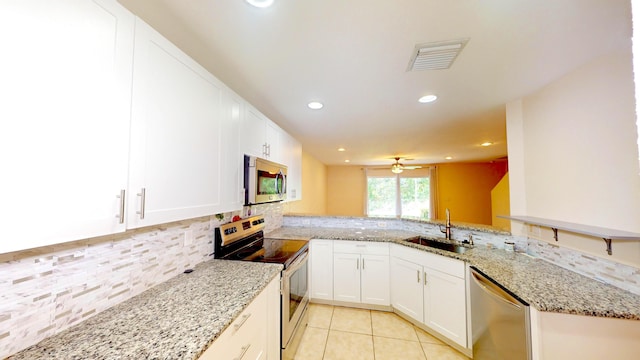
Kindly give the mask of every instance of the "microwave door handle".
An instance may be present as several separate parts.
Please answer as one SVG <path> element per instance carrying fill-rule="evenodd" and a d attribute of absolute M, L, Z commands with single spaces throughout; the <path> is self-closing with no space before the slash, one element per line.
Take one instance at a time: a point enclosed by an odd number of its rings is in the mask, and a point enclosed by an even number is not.
<path fill-rule="evenodd" d="M 278 195 L 280 195 L 284 194 L 285 190 L 285 177 L 282 171 L 281 170 L 276 174 L 276 178 L 275 185 L 276 189 L 275 190 Z M 279 182 L 278 181 L 278 177 L 281 177 L 282 179 L 282 187 L 278 186 Z"/>
<path fill-rule="evenodd" d="M 286 185 L 287 187 L 286 181 L 287 183 L 286 177 L 282 171 L 280 171 L 281 177 L 282 175 L 282 180 L 281 195 L 284 195 L 286 192 Z"/>

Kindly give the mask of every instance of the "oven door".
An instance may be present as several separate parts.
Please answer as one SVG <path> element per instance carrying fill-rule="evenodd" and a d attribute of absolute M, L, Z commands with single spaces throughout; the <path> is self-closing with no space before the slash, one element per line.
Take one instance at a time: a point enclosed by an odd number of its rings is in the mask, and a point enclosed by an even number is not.
<path fill-rule="evenodd" d="M 283 353 L 294 351 L 296 346 L 295 341 L 292 341 L 296 332 L 300 327 L 304 327 L 306 310 L 309 302 L 308 277 L 308 251 L 304 251 L 287 269 L 283 270 L 282 281 L 282 343 Z"/>

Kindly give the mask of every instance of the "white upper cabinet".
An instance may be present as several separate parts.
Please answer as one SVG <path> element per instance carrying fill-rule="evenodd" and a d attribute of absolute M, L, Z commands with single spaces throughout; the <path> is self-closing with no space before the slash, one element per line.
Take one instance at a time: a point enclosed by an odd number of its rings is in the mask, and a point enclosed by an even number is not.
<path fill-rule="evenodd" d="M 242 134 L 241 145 L 244 154 L 251 155 L 267 159 L 274 162 L 283 163 L 281 144 L 281 135 L 282 131 L 279 126 L 265 116 L 247 102 L 245 116 L 242 122 L 241 133 Z"/>
<path fill-rule="evenodd" d="M 127 174 L 130 98 L 134 25 L 134 16 L 115 1 L 61 0 L 8 0 L 0 2 L 0 42 L 3 46 L 0 61 L 0 153 L 3 174 L 0 179 L 3 194 L 0 216 L 4 239 L 0 243 L 0 253 L 30 248 L 124 231 L 126 223 L 120 217 L 124 203 L 117 197 L 127 188 Z"/>
<path fill-rule="evenodd" d="M 136 28 L 131 128 L 128 228 L 133 228 L 213 214 L 222 209 L 221 188 L 221 177 L 228 175 L 223 172 L 222 135 L 222 84 L 193 60 L 141 20 L 136 19 Z"/>
<path fill-rule="evenodd" d="M 265 125 L 266 126 L 265 130 L 266 158 L 272 161 L 280 163 L 284 163 L 281 139 L 283 131 L 279 126 L 272 121 L 266 118 Z"/>
<path fill-rule="evenodd" d="M 240 142 L 240 128 L 245 112 L 244 101 L 236 94 L 228 88 L 224 88 L 222 99 L 222 105 L 221 130 L 223 135 L 221 139 L 222 171 L 220 174 L 221 208 L 216 212 L 228 212 L 237 210 L 241 210 L 244 202 L 243 173 L 243 158 L 244 154 L 240 151 L 239 140 Z"/>
<path fill-rule="evenodd" d="M 241 124 L 241 132 L 242 136 L 241 141 L 241 147 L 244 154 L 266 158 L 266 123 L 267 119 L 256 109 L 254 107 L 247 103 L 245 109 L 245 114 Z"/>
<path fill-rule="evenodd" d="M 296 201 L 302 199 L 302 146 L 294 137 L 285 132 L 281 132 L 281 139 L 284 162 L 288 167 L 287 192 L 287 201 Z"/>

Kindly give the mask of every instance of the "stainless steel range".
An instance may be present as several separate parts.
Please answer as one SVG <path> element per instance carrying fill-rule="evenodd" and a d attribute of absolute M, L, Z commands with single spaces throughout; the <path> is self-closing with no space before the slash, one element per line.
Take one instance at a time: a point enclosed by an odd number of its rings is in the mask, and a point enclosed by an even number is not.
<path fill-rule="evenodd" d="M 308 241 L 304 240 L 275 239 L 264 237 L 265 220 L 263 216 L 256 216 L 223 225 L 215 229 L 214 252 L 214 258 L 221 259 L 275 263 L 284 264 L 284 269 L 281 276 L 281 337 L 282 359 L 288 360 L 293 358 L 303 332 L 307 324 L 307 309 L 309 301 L 308 278 Z"/>

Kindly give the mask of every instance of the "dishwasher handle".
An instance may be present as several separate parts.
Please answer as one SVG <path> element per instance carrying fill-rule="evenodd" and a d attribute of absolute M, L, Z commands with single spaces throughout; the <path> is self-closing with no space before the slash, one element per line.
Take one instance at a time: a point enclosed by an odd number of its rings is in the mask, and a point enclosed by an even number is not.
<path fill-rule="evenodd" d="M 476 285 L 486 293 L 495 299 L 518 309 L 522 309 L 527 304 L 523 304 L 517 299 L 505 291 L 485 277 L 484 275 L 478 272 L 474 269 L 470 267 L 472 278 Z"/>

